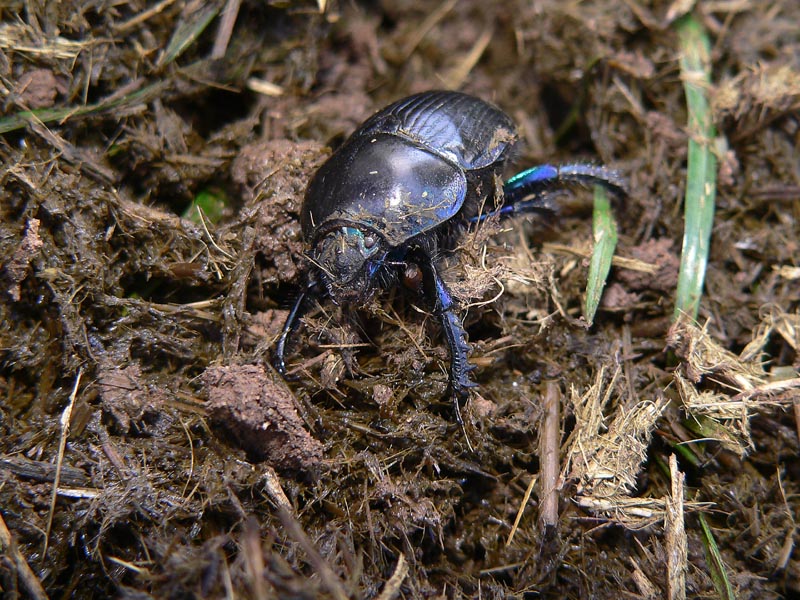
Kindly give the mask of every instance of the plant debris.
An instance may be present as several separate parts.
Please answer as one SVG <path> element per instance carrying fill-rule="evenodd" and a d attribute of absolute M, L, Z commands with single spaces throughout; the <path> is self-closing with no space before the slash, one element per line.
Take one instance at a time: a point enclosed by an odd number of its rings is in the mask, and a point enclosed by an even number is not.
<path fill-rule="evenodd" d="M 9 597 L 138 598 L 452 598 L 789 597 L 800 595 L 795 516 L 800 510 L 800 175 L 797 158 L 800 55 L 797 2 L 691 3 L 474 1 L 241 3 L 232 1 L 57 3 L 11 3 L 0 10 L 0 593 Z M 287 353 L 290 381 L 279 380 L 267 364 L 307 263 L 298 217 L 306 184 L 323 160 L 373 111 L 407 94 L 451 86 L 500 105 L 519 125 L 520 137 L 508 174 L 536 164 L 585 160 L 613 166 L 627 179 L 630 197 L 610 203 L 619 238 L 593 323 L 589 327 L 582 305 L 593 247 L 591 191 L 577 189 L 553 201 L 553 213 L 470 226 L 443 264 L 468 335 L 477 389 L 463 409 L 464 427 L 455 422 L 447 389 L 448 356 L 435 319 L 413 289 L 398 288 L 353 311 L 323 301 L 310 310 Z M 718 163 L 714 222 L 697 321 L 674 319 L 689 141 L 703 143 Z M 710 82 L 703 87 L 716 140 L 696 140 L 689 130 L 675 24 L 691 14 L 710 35 Z"/>

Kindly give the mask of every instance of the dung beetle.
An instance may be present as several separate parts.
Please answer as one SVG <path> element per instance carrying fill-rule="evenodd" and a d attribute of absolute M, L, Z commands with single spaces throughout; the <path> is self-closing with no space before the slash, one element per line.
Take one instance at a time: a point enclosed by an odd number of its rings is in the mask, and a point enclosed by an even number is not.
<path fill-rule="evenodd" d="M 328 297 L 337 305 L 364 305 L 378 288 L 390 288 L 409 272 L 421 281 L 420 290 L 438 319 L 450 353 L 449 385 L 454 401 L 457 420 L 461 422 L 459 404 L 476 384 L 471 381 L 467 338 L 452 297 L 440 275 L 439 258 L 456 247 L 459 235 L 470 223 L 478 223 L 492 215 L 506 216 L 545 209 L 547 197 L 573 184 L 599 184 L 617 194 L 624 194 L 624 183 L 616 171 L 590 164 L 541 165 L 523 171 L 504 182 L 502 207 L 486 214 L 481 212 L 482 201 L 495 195 L 496 177 L 500 176 L 517 134 L 513 120 L 499 108 L 473 96 L 451 91 L 429 91 L 407 97 L 387 106 L 365 121 L 317 171 L 307 188 L 301 212 L 301 225 L 310 263 L 305 282 L 279 336 L 273 357 L 274 367 L 284 376 L 286 344 L 312 300 Z"/>

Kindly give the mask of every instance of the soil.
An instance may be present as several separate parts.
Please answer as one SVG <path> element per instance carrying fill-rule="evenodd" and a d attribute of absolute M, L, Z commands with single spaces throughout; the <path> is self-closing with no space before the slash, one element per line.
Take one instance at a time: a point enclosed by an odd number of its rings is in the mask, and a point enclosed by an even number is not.
<path fill-rule="evenodd" d="M 0 590 L 7 598 L 621 598 L 779 598 L 800 596 L 800 562 L 795 547 L 800 488 L 800 5 L 792 1 L 708 2 L 544 1 L 195 2 L 67 2 L 6 2 L 0 10 L 0 518 Z M 592 244 L 592 193 L 578 189 L 558 197 L 550 216 L 532 215 L 470 229 L 441 264 L 469 336 L 476 384 L 459 426 L 447 393 L 448 355 L 435 317 L 412 289 L 388 289 L 357 310 L 323 301 L 308 314 L 289 348 L 287 383 L 270 366 L 271 351 L 309 265 L 298 223 L 305 187 L 315 170 L 360 122 L 389 102 L 417 91 L 454 88 L 496 103 L 513 117 L 521 134 L 507 175 L 535 164 L 583 161 L 612 166 L 627 180 L 629 195 L 614 202 L 619 241 L 600 309 L 589 327 L 582 308 Z M 704 291 L 696 322 L 673 317 L 682 245 L 689 131 L 676 24 L 689 9 L 711 37 L 712 85 L 707 89 L 718 134 L 716 211 Z"/>

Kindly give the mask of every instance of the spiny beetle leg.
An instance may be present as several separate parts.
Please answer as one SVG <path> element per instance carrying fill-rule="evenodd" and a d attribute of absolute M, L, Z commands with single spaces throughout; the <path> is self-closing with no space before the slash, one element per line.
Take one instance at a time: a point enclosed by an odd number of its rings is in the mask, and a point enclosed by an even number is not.
<path fill-rule="evenodd" d="M 625 191 L 624 181 L 618 172 L 605 166 L 581 163 L 574 163 L 557 166 L 549 165 L 540 165 L 521 172 L 508 179 L 504 185 L 504 193 L 507 203 L 512 204 L 519 202 L 532 195 L 538 195 L 564 188 L 572 184 L 587 185 L 600 185 L 617 194 L 624 195 Z"/>
<path fill-rule="evenodd" d="M 467 343 L 467 336 L 460 319 L 452 310 L 445 310 L 440 316 L 445 338 L 451 353 L 451 364 L 449 380 L 451 391 L 460 401 L 466 400 L 469 394 L 469 390 L 478 386 L 470 379 L 469 374 L 476 367 L 468 362 L 468 355 L 469 347 Z"/>
<path fill-rule="evenodd" d="M 457 421 L 463 425 L 460 409 L 460 405 L 468 398 L 470 389 L 478 386 L 470 380 L 469 373 L 476 367 L 468 362 L 469 346 L 467 342 L 467 336 L 460 319 L 454 312 L 455 304 L 433 261 L 429 256 L 425 256 L 421 264 L 425 277 L 425 293 L 432 302 L 435 314 L 439 317 L 444 337 L 450 353 L 449 387 L 454 401 L 454 407 Z"/>
<path fill-rule="evenodd" d="M 539 165 L 521 172 L 508 179 L 504 185 L 504 205 L 497 210 L 474 217 L 470 222 L 481 222 L 493 215 L 508 216 L 536 211 L 552 212 L 547 200 L 552 193 L 560 191 L 572 185 L 601 185 L 613 193 L 622 196 L 626 194 L 624 180 L 618 172 L 603 166 L 579 163 L 558 166 L 550 165 Z"/>

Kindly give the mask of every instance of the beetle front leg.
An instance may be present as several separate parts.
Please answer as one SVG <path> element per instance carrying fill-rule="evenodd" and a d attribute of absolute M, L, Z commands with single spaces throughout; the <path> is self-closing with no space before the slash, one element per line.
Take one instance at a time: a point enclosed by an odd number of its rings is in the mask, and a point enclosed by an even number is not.
<path fill-rule="evenodd" d="M 271 362 L 274 368 L 284 377 L 286 376 L 285 353 L 289 338 L 299 325 L 299 321 L 308 309 L 309 301 L 313 291 L 317 286 L 316 282 L 310 282 L 300 291 L 296 300 L 287 318 L 280 335 L 276 343 Z"/>
<path fill-rule="evenodd" d="M 475 383 L 471 381 L 469 374 L 475 367 L 468 362 L 469 347 L 467 341 L 467 335 L 459 317 L 454 313 L 455 304 L 450 293 L 440 275 L 432 258 L 425 256 L 421 263 L 424 275 L 424 288 L 426 296 L 432 300 L 434 312 L 439 319 L 450 354 L 449 386 L 453 396 L 456 418 L 459 424 L 463 425 L 460 409 L 460 404 L 468 398 L 470 388 L 478 387 Z"/>

